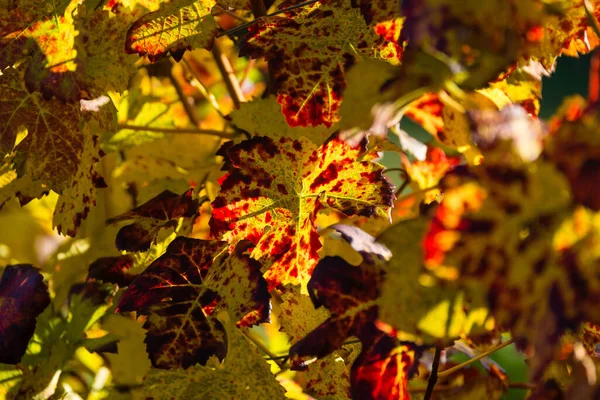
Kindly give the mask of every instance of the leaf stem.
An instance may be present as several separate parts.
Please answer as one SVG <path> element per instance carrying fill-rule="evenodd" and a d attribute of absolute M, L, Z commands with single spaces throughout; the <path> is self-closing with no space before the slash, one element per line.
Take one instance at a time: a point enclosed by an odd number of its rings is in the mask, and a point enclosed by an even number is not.
<path fill-rule="evenodd" d="M 188 97 L 184 93 L 179 83 L 176 79 L 171 70 L 169 74 L 169 78 L 172 84 L 175 89 L 178 96 L 191 123 L 195 126 L 199 126 L 200 124 L 199 118 L 195 110 L 190 103 Z"/>
<path fill-rule="evenodd" d="M 438 377 L 446 377 L 459 370 L 497 351 L 514 343 L 514 339 L 512 338 L 502 343 L 485 352 L 482 353 L 458 365 L 438 373 Z"/>
<path fill-rule="evenodd" d="M 260 340 L 255 337 L 251 331 L 247 329 L 243 329 L 242 331 L 246 337 L 262 351 L 269 356 L 269 360 L 274 361 L 278 366 L 281 370 L 284 362 L 278 361 L 281 357 L 276 355 L 267 348 Z M 286 359 L 289 356 L 285 356 Z"/>
<path fill-rule="evenodd" d="M 212 53 L 218 68 L 226 85 L 228 91 L 233 101 L 235 108 L 239 109 L 241 103 L 246 101 L 243 93 L 229 60 L 225 54 L 223 54 L 217 41 L 215 41 L 212 49 Z"/>
<path fill-rule="evenodd" d="M 227 139 L 232 139 L 236 135 L 231 133 L 215 130 L 206 129 L 188 128 L 168 128 L 154 127 L 134 125 L 124 124 L 119 124 L 117 129 L 129 129 L 139 131 L 159 132 L 163 133 L 176 134 L 189 134 L 210 135 L 219 137 Z"/>
<path fill-rule="evenodd" d="M 438 372 L 440 361 L 442 348 L 440 346 L 436 346 L 433 363 L 432 366 L 432 370 L 428 380 L 426 391 L 424 396 L 424 400 L 430 400 L 435 386 L 437 382 L 438 378 Z"/>

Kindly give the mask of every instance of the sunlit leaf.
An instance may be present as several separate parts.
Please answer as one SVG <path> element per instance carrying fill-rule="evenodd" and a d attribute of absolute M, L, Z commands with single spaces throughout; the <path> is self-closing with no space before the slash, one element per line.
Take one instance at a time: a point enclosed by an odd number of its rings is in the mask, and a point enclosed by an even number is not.
<path fill-rule="evenodd" d="M 197 363 L 205 364 L 213 354 L 223 360 L 227 347 L 227 340 L 224 328 L 213 314 L 221 310 L 228 310 L 239 326 L 247 326 L 268 321 L 270 313 L 269 296 L 265 282 L 260 272 L 260 265 L 243 253 L 245 249 L 242 244 L 228 257 L 225 251 L 225 243 L 179 237 L 170 244 L 165 254 L 153 262 L 129 287 L 119 300 L 118 311 L 134 311 L 148 316 L 144 327 L 147 331 L 146 343 L 148 352 L 154 366 L 162 368 L 182 367 L 186 368 Z M 228 284 L 236 281 L 236 285 Z"/>
<path fill-rule="evenodd" d="M 217 3 L 213 0 L 179 0 L 163 4 L 161 9 L 146 15 L 139 19 L 135 23 L 129 30 L 127 35 L 126 50 L 132 53 L 137 53 L 141 55 L 147 55 L 150 60 L 155 61 L 169 52 L 179 60 L 182 56 L 182 51 L 193 48 L 203 48 L 210 49 L 218 31 L 218 26 L 211 12 L 212 7 Z"/>
<path fill-rule="evenodd" d="M 281 284 L 306 284 L 318 259 L 317 251 L 321 247 L 314 223 L 316 213 L 322 208 L 334 208 L 348 215 L 387 216 L 393 199 L 392 185 L 383 177 L 381 165 L 368 161 L 355 161 L 365 151 L 364 147 L 353 148 L 338 139 L 333 139 L 318 147 L 306 139 L 295 140 L 282 138 L 278 141 L 264 137 L 256 137 L 229 148 L 227 152 L 228 161 L 232 164 L 232 172 L 221 181 L 221 192 L 213 202 L 213 214 L 210 223 L 213 235 L 234 244 L 243 239 L 251 240 L 256 246 L 251 254 L 253 258 L 269 260 L 272 264 L 264 276 L 272 287 Z"/>
<path fill-rule="evenodd" d="M 255 57 L 264 57 L 272 62 L 274 77 L 274 89 L 278 95 L 278 99 L 289 126 L 315 126 L 323 124 L 328 127 L 339 120 L 338 112 L 343 92 L 346 86 L 345 72 L 357 59 L 368 58 L 378 58 L 397 63 L 399 54 L 396 46 L 376 34 L 374 30 L 369 29 L 359 11 L 350 7 L 350 0 L 336 0 L 325 2 L 318 2 L 305 8 L 293 10 L 285 14 L 262 19 L 250 28 L 250 34 L 240 54 Z M 321 41 L 321 37 L 327 37 L 327 41 Z"/>
<path fill-rule="evenodd" d="M 29 93 L 23 85 L 18 71 L 9 69 L 0 77 L 0 150 L 4 155 L 17 154 L 12 164 L 19 178 L 2 188 L 0 192 L 0 204 L 14 196 L 18 197 L 22 205 L 34 198 L 38 198 L 52 190 L 64 197 L 59 202 L 54 222 L 59 231 L 73 236 L 78 226 L 95 203 L 96 188 L 105 187 L 104 180 L 96 170 L 96 164 L 103 155 L 99 145 L 98 136 L 102 130 L 113 129 L 114 108 L 108 103 L 99 113 L 81 111 L 79 104 L 65 104 L 55 99 L 45 102 L 38 93 Z"/>

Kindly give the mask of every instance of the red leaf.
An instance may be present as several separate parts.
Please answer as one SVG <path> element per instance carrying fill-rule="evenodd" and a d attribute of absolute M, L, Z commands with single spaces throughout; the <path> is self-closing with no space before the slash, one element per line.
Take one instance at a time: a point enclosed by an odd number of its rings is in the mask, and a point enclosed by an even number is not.
<path fill-rule="evenodd" d="M 124 255 L 120 256 L 99 258 L 90 265 L 88 275 L 88 279 L 94 279 L 117 284 L 121 287 L 127 287 L 136 277 L 136 275 L 131 274 L 127 271 L 133 266 L 134 260 L 131 255 Z"/>
<path fill-rule="evenodd" d="M 20 265 L 10 265 L 6 267 L 0 280 L 0 363 L 13 364 L 19 363 L 35 330 L 37 316 L 51 303 L 47 288 L 43 281 L 43 276 L 39 273 L 38 269 L 26 264 Z"/>
<path fill-rule="evenodd" d="M 408 378 L 418 354 L 417 346 L 400 346 L 397 339 L 377 329 L 375 325 L 378 313 L 378 306 L 376 301 L 380 294 L 380 288 L 385 272 L 380 264 L 373 264 L 368 261 L 385 258 L 386 254 L 372 254 L 358 267 L 354 267 L 339 257 L 326 257 L 318 264 L 308 285 L 309 293 L 316 307 L 325 306 L 333 315 L 290 349 L 290 355 L 293 369 L 302 369 L 315 357 L 320 358 L 324 357 L 340 347 L 349 336 L 357 336 L 362 344 L 362 351 L 352 366 L 351 381 L 351 390 L 353 398 L 367 399 L 408 399 Z"/>
<path fill-rule="evenodd" d="M 281 284 L 306 284 L 318 259 L 317 251 L 321 246 L 314 224 L 316 213 L 323 208 L 334 208 L 348 215 L 379 216 L 387 217 L 393 200 L 393 187 L 382 174 L 383 167 L 370 161 L 356 162 L 357 158 L 365 151 L 365 147 L 353 148 L 343 141 L 333 139 L 319 147 L 306 139 L 294 140 L 282 137 L 277 143 L 266 137 L 257 137 L 228 148 L 226 162 L 233 170 L 221 183 L 221 193 L 212 203 L 213 212 L 210 224 L 213 236 L 227 241 L 233 245 L 244 238 L 257 245 L 251 254 L 254 259 L 267 260 L 272 264 L 264 276 L 272 287 Z"/>
<path fill-rule="evenodd" d="M 399 58 L 398 49 L 395 42 L 388 42 L 367 25 L 358 10 L 351 8 L 349 0 L 318 2 L 310 6 L 293 10 L 281 15 L 259 19 L 249 30 L 249 36 L 240 51 L 240 55 L 249 55 L 256 58 L 263 57 L 271 61 L 274 78 L 274 89 L 278 95 L 277 99 L 290 126 L 315 126 L 323 124 L 328 127 L 339 120 L 338 110 L 342 99 L 342 93 L 346 86 L 345 72 L 360 57 L 382 58 L 396 64 Z M 315 39 L 327 37 L 325 44 Z"/>
<path fill-rule="evenodd" d="M 169 246 L 165 254 L 153 262 L 128 288 L 119 301 L 117 311 L 135 311 L 148 316 L 144 326 L 147 330 L 146 344 L 150 358 L 154 366 L 161 368 L 182 367 L 186 368 L 197 363 L 205 364 L 211 355 L 216 355 L 222 360 L 226 354 L 227 342 L 224 328 L 215 316 L 218 311 L 227 310 L 240 327 L 268 321 L 270 313 L 269 294 L 258 263 L 242 253 L 246 247 L 242 244 L 230 255 L 226 257 L 225 243 L 178 237 Z"/>

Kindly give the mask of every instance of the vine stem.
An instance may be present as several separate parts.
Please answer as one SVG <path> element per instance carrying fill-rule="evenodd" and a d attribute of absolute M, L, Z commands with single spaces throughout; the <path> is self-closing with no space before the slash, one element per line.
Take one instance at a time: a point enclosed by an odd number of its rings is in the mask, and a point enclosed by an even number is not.
<path fill-rule="evenodd" d="M 223 54 L 217 41 L 216 40 L 212 48 L 212 53 L 215 61 L 225 83 L 228 91 L 233 101 L 235 108 L 239 109 L 241 103 L 246 101 L 238 80 L 237 79 L 230 62 L 226 55 Z"/>
<path fill-rule="evenodd" d="M 532 383 L 522 382 L 511 382 L 506 386 L 511 389 L 518 389 L 529 390 L 534 389 L 538 386 Z M 453 390 L 457 390 L 455 391 L 461 390 L 462 386 L 438 385 L 433 389 L 433 392 L 443 392 Z M 409 393 L 421 393 L 426 392 L 427 388 L 423 387 L 417 388 L 409 388 Z"/>
<path fill-rule="evenodd" d="M 514 339 L 512 338 L 502 343 L 485 352 L 482 353 L 458 365 L 438 373 L 436 377 L 446 377 L 459 370 L 497 351 L 514 343 Z"/>
<path fill-rule="evenodd" d="M 128 129 L 140 131 L 145 131 L 166 133 L 175 134 L 189 134 L 210 135 L 220 137 L 226 139 L 231 139 L 236 136 L 232 133 L 215 130 L 206 129 L 188 128 L 170 128 L 152 127 L 135 125 L 123 124 L 119 124 L 117 129 Z"/>
<path fill-rule="evenodd" d="M 284 362 L 278 361 L 280 358 L 272 352 L 257 338 L 249 330 L 245 329 L 242 331 L 247 338 L 262 351 L 269 356 L 269 359 L 273 361 L 277 364 L 280 369 L 283 369 L 283 365 L 285 361 Z"/>
<path fill-rule="evenodd" d="M 432 370 L 428 380 L 426 391 L 424 396 L 424 400 L 430 400 L 433 393 L 433 391 L 438 379 L 438 372 L 440 361 L 442 348 L 440 346 L 436 346 L 434 358 L 432 366 Z"/>
<path fill-rule="evenodd" d="M 199 118 L 194 107 L 190 104 L 189 99 L 182 90 L 181 86 L 173 74 L 172 69 L 169 74 L 169 78 L 172 84 L 175 89 L 178 96 L 191 123 L 195 126 L 199 126 L 200 124 Z"/>

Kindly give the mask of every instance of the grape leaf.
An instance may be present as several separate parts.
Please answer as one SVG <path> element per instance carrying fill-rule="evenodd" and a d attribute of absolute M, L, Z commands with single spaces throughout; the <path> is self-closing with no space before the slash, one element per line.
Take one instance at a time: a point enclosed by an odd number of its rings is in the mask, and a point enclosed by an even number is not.
<path fill-rule="evenodd" d="M 449 171 L 450 171 L 460 163 L 461 159 L 457 157 L 447 157 L 443 150 L 439 148 L 428 147 L 425 160 L 421 161 L 409 162 L 405 159 L 404 166 L 411 180 L 411 185 L 415 192 L 426 190 L 428 191 L 422 195 L 414 195 L 419 199 L 423 199 L 427 205 L 441 196 L 439 190 L 428 190 L 437 186 L 441 178 Z"/>
<path fill-rule="evenodd" d="M 378 58 L 397 63 L 399 55 L 395 43 L 388 42 L 367 26 L 359 11 L 350 7 L 350 0 L 335 0 L 324 2 L 317 2 L 310 6 L 290 11 L 286 14 L 263 18 L 249 28 L 249 36 L 240 51 L 240 55 L 249 55 L 254 58 L 263 57 L 271 61 L 274 78 L 274 89 L 278 95 L 277 100 L 282 106 L 282 110 L 290 126 L 316 126 L 322 124 L 328 127 L 339 120 L 338 112 L 343 91 L 346 87 L 345 72 L 357 59 L 368 58 Z"/>
<path fill-rule="evenodd" d="M 440 272 L 446 280 L 454 280 L 473 293 L 486 293 L 491 311 L 499 325 L 508 328 L 523 347 L 527 345 L 535 346 L 535 356 L 530 363 L 532 375 L 537 378 L 552 357 L 560 334 L 568 330 L 576 330 L 582 322 L 598 323 L 590 301 L 597 296 L 595 267 L 598 257 L 596 240 L 598 236 L 597 219 L 592 213 L 581 208 L 572 208 L 566 178 L 551 164 L 543 160 L 527 162 L 531 149 L 514 142 L 506 132 L 483 145 L 484 163 L 468 171 L 458 167 L 441 181 L 445 194 L 424 240 L 426 265 L 435 273 Z M 522 136 L 525 131 L 513 130 L 511 134 Z M 530 330 L 532 325 L 541 326 L 536 330 Z M 576 231 L 575 226 L 586 227 Z"/>
<path fill-rule="evenodd" d="M 382 87 L 389 79 L 393 78 L 396 68 L 385 61 L 368 59 L 360 61 L 350 67 L 346 75 L 348 87 L 344 92 L 344 99 L 340 107 L 339 114 L 341 119 L 340 124 L 341 129 L 348 129 L 357 128 L 363 130 L 369 130 L 372 126 L 374 122 L 374 106 L 382 104 L 394 100 L 393 93 L 387 92 L 382 92 Z M 380 133 L 387 134 L 387 125 L 385 131 Z"/>
<path fill-rule="evenodd" d="M 148 56 L 151 61 L 155 61 L 170 52 L 176 59 L 180 59 L 186 49 L 199 48 L 211 49 L 214 40 L 218 32 L 218 26 L 211 12 L 216 0 L 177 0 L 169 3 L 162 3 L 161 9 L 146 15 L 137 20 L 129 30 L 127 36 L 126 51 Z"/>
<path fill-rule="evenodd" d="M 111 303 L 115 292 L 113 285 L 91 281 L 73 287 L 69 294 L 68 303 L 68 317 L 60 312 L 55 311 L 53 306 L 48 307 L 40 316 L 33 338 L 30 342 L 27 351 L 21 363 L 26 372 L 23 376 L 18 393 L 20 398 L 37 398 L 42 391 L 45 398 L 53 395 L 57 385 L 51 385 L 51 380 L 57 376 L 56 372 L 64 369 L 67 362 L 71 360 L 77 349 L 86 343 L 86 331 L 105 313 Z"/>
<path fill-rule="evenodd" d="M 379 260 L 384 259 L 388 254 L 371 253 L 366 257 L 367 252 L 363 251 L 364 262 L 358 267 L 352 266 L 339 257 L 325 257 L 317 266 L 308 285 L 309 293 L 316 307 L 324 306 L 332 313 L 331 317 L 290 348 L 290 357 L 293 368 L 301 369 L 310 363 L 311 357 L 323 358 L 341 346 L 348 336 L 357 336 L 362 344 L 362 349 L 351 370 L 351 398 L 398 399 L 408 399 L 408 378 L 418 357 L 418 349 L 410 345 L 399 346 L 397 339 L 382 332 L 375 327 L 378 311 L 377 300 L 385 273 Z"/>
<path fill-rule="evenodd" d="M 546 69 L 550 69 L 557 55 L 585 32 L 587 24 L 582 1 L 555 0 L 547 2 L 540 0 L 514 1 L 494 0 L 483 5 L 474 1 L 443 3 L 432 1 L 402 1 L 402 11 L 406 19 L 402 34 L 412 48 L 434 49 L 447 55 L 467 69 L 468 76 L 461 77 L 463 85 L 474 89 L 481 88 L 520 59 L 525 65 L 532 59 L 540 61 Z"/>
<path fill-rule="evenodd" d="M 290 337 L 292 343 L 297 342 L 329 317 L 330 313 L 324 308 L 315 308 L 309 296 L 302 294 L 300 286 L 293 286 L 280 297 L 282 301 L 278 308 L 277 318 L 282 330 Z"/>
<path fill-rule="evenodd" d="M 596 126 L 599 120 L 598 108 L 591 105 L 583 110 L 576 118 L 572 118 L 567 115 L 563 117 L 561 121 L 554 121 L 556 128 L 551 131 L 546 146 L 546 153 L 549 157 L 567 177 L 575 201 L 597 211 L 600 210 L 600 196 L 598 192 L 600 181 L 598 170 L 600 166 L 600 139 L 598 138 Z"/>
<path fill-rule="evenodd" d="M 308 138 L 316 144 L 321 145 L 336 129 L 335 125 L 329 129 L 322 126 L 312 127 L 290 127 L 281 113 L 281 107 L 277 102 L 274 97 L 269 97 L 262 99 L 254 99 L 249 102 L 242 103 L 239 109 L 233 111 L 229 116 L 234 124 L 239 128 L 244 130 L 253 135 L 267 136 L 276 139 L 283 137 L 288 137 L 296 140 L 302 137 Z"/>
<path fill-rule="evenodd" d="M 583 325 L 581 333 L 581 341 L 589 355 L 600 357 L 600 324 L 595 324 L 587 323 Z"/>
<path fill-rule="evenodd" d="M 133 224 L 127 225 L 120 229 L 117 235 L 115 243 L 118 249 L 132 252 L 139 251 L 147 251 L 156 240 L 157 235 L 162 229 L 177 228 L 179 218 L 192 218 L 198 214 L 199 205 L 197 199 L 193 199 L 193 189 L 189 189 L 184 193 L 179 195 L 168 190 L 164 191 L 152 199 L 138 207 L 125 213 L 107 220 L 108 224 L 124 221 L 135 220 Z"/>
<path fill-rule="evenodd" d="M 47 286 L 42 282 L 43 278 L 36 268 L 26 264 L 21 265 L 10 265 L 5 268 L 0 281 L 0 313 L 2 317 L 0 321 L 0 363 L 15 364 L 19 363 L 35 330 L 37 316 L 49 305 L 50 301 Z"/>
<path fill-rule="evenodd" d="M 435 93 L 427 93 L 412 102 L 407 110 L 405 115 L 415 122 L 419 124 L 428 132 L 433 135 L 438 135 L 444 131 L 444 124 L 442 117 L 443 104 Z"/>
<path fill-rule="evenodd" d="M 368 0 L 352 0 L 352 6 L 359 8 L 363 16 L 368 24 L 385 22 L 396 19 L 398 16 L 400 8 L 400 2 L 397 0 L 378 0 L 374 1 Z"/>
<path fill-rule="evenodd" d="M 220 310 L 228 310 L 239 326 L 247 326 L 268 321 L 270 313 L 269 296 L 265 282 L 260 272 L 260 265 L 243 253 L 246 246 L 242 242 L 228 258 L 225 253 L 225 243 L 178 237 L 169 246 L 165 254 L 153 262 L 128 288 L 119 301 L 117 311 L 136 311 L 140 314 L 148 315 L 144 328 L 148 330 L 146 339 L 147 349 L 153 365 L 160 368 L 182 367 L 186 368 L 197 363 L 205 364 L 210 357 L 215 355 L 221 359 L 225 356 L 227 341 L 223 325 L 212 315 Z"/>
<path fill-rule="evenodd" d="M 119 315 L 111 314 L 102 320 L 102 329 L 106 330 L 112 336 L 118 339 L 116 354 L 103 354 L 109 360 L 114 381 L 121 385 L 128 385 L 141 384 L 143 379 L 150 370 L 151 364 L 146 353 L 143 341 L 145 336 L 145 332 L 137 321 Z"/>
<path fill-rule="evenodd" d="M 379 299 L 379 319 L 393 330 L 413 335 L 426 344 L 435 344 L 440 338 L 449 344 L 458 337 L 485 331 L 489 324 L 493 327 L 493 321 L 489 321 L 489 311 L 482 305 L 483 301 L 466 301 L 464 293 L 454 286 L 425 285 L 428 276 L 423 264 L 423 249 L 412 244 L 424 237 L 427 226 L 427 218 L 417 218 L 396 223 L 378 236 L 377 241 L 391 249 L 394 253 L 387 266 L 387 273 L 381 289 L 381 295 Z M 418 298 L 419 302 L 415 304 L 410 299 Z"/>
<path fill-rule="evenodd" d="M 221 181 L 221 192 L 213 202 L 213 213 L 210 222 L 212 235 L 227 241 L 233 245 L 244 238 L 257 245 L 250 255 L 257 260 L 268 260 L 272 264 L 264 276 L 272 288 L 280 284 L 306 284 L 318 259 L 317 251 L 321 247 L 314 223 L 316 213 L 323 208 L 337 209 L 347 215 L 380 216 L 387 217 L 393 200 L 393 187 L 382 174 L 383 168 L 378 164 L 368 161 L 355 161 L 366 149 L 364 145 L 354 148 L 335 138 L 318 147 L 306 139 L 294 140 L 282 137 L 278 142 L 266 137 L 256 137 L 231 147 L 227 151 L 227 160 L 231 165 L 233 171 Z"/>
<path fill-rule="evenodd" d="M 121 287 L 126 287 L 134 280 L 136 276 L 129 273 L 129 270 L 134 266 L 134 258 L 128 254 L 126 255 L 107 257 L 102 257 L 94 261 L 89 267 L 88 279 L 94 279 L 117 284 Z"/>
<path fill-rule="evenodd" d="M 54 95 L 63 100 L 70 101 L 94 98 L 111 89 L 122 93 L 127 87 L 129 78 L 135 71 L 133 64 L 135 59 L 123 52 L 127 30 L 131 24 L 140 14 L 139 10 L 131 10 L 121 7 L 115 7 L 112 11 L 88 9 L 73 1 L 64 2 L 50 12 L 47 7 L 40 5 L 35 6 L 28 0 L 19 0 L 14 8 L 7 10 L 9 16 L 4 24 L 0 25 L 0 70 L 10 66 L 20 59 L 30 55 L 25 74 L 25 80 L 29 90 L 40 90 L 46 99 Z"/>
<path fill-rule="evenodd" d="M 258 400 L 267 399 L 285 399 L 285 390 L 277 381 L 271 372 L 269 366 L 257 351 L 227 317 L 220 316 L 227 333 L 228 345 L 227 355 L 221 364 L 215 357 L 210 359 L 206 366 L 195 365 L 185 370 L 180 369 L 162 370 L 152 369 L 144 381 L 144 396 L 159 400 L 169 400 L 175 398 L 182 400 L 204 399 L 209 400 L 238 399 Z"/>
<path fill-rule="evenodd" d="M 0 78 L 0 152 L 4 155 L 13 155 L 11 168 L 16 170 L 18 178 L 0 189 L 0 205 L 15 195 L 24 204 L 47 193 L 51 190 L 63 195 L 56 207 L 54 222 L 60 232 L 70 235 L 74 235 L 78 226 L 87 215 L 91 206 L 95 205 L 95 189 L 105 187 L 104 180 L 95 169 L 95 164 L 103 155 L 98 138 L 100 131 L 114 129 L 114 108 L 109 104 L 96 113 L 82 110 L 79 104 L 65 104 L 55 99 L 46 102 L 36 93 L 30 94 L 23 85 L 18 71 L 8 68 Z"/>

